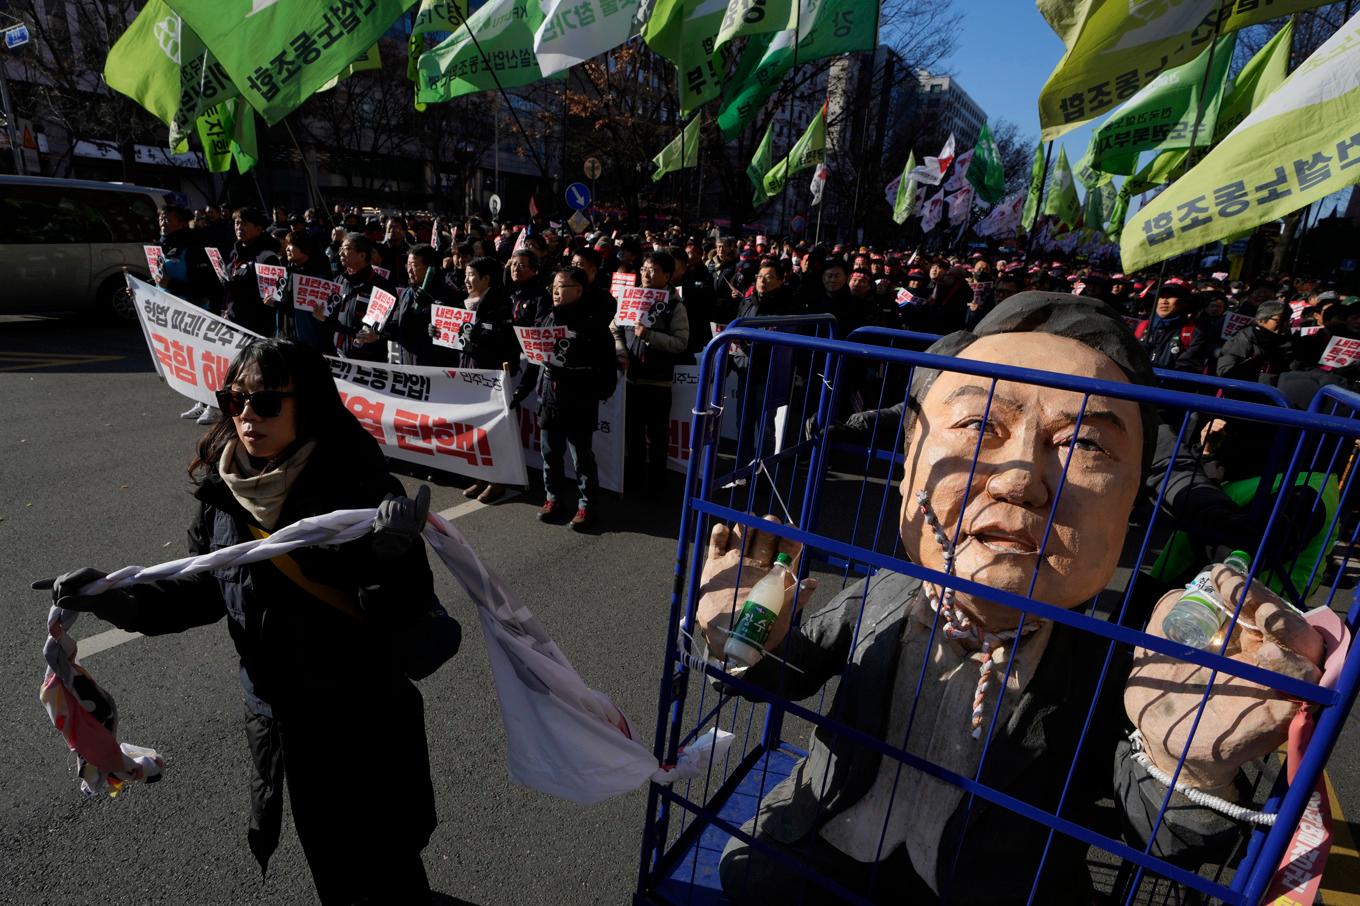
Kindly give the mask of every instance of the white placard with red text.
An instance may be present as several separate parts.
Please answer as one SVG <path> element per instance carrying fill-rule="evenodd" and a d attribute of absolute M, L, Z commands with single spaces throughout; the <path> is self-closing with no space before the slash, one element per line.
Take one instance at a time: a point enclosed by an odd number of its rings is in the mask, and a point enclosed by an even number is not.
<path fill-rule="evenodd" d="M 158 282 L 164 277 L 164 253 L 162 248 L 157 245 L 144 245 L 144 251 L 149 271 L 153 281 Z"/>
<path fill-rule="evenodd" d="M 293 302 L 295 309 L 311 312 L 318 310 L 327 311 L 332 309 L 343 291 L 339 283 L 323 278 L 295 273 L 292 278 Z"/>
<path fill-rule="evenodd" d="M 330 365 L 345 406 L 383 447 L 386 456 L 486 481 L 521 485 L 526 482 L 525 460 L 502 371 L 397 366 L 330 358 Z M 214 392 L 221 387 L 230 362 L 238 350 L 259 337 L 155 287 L 131 277 L 127 280 L 134 294 L 135 307 L 159 373 L 171 389 L 198 402 L 214 404 Z"/>
<path fill-rule="evenodd" d="M 1336 368 L 1343 368 L 1357 361 L 1360 357 L 1360 340 L 1339 337 L 1335 337 L 1330 340 L 1318 362 L 1319 367 Z"/>
<path fill-rule="evenodd" d="M 635 287 L 637 282 L 637 274 L 616 272 L 611 275 L 610 284 L 610 293 L 614 298 L 618 299 L 624 290 Z"/>
<path fill-rule="evenodd" d="M 467 332 L 470 331 L 476 315 L 474 311 L 447 305 L 432 305 L 431 310 L 432 325 L 436 328 L 437 332 L 432 341 L 437 345 L 459 350 L 463 350 Z"/>
<path fill-rule="evenodd" d="M 390 315 L 397 301 L 393 294 L 375 286 L 371 289 L 369 302 L 365 314 L 361 320 L 365 324 L 375 329 L 380 329 Z"/>
<path fill-rule="evenodd" d="M 278 301 L 281 297 L 283 287 L 287 285 L 288 275 L 286 266 L 260 263 L 255 263 L 257 286 L 261 300 L 268 302 Z"/>
<path fill-rule="evenodd" d="M 1251 325 L 1254 321 L 1250 316 L 1232 312 L 1226 312 L 1223 317 L 1221 333 L 1221 338 L 1226 340 L 1241 330 Z"/>
<path fill-rule="evenodd" d="M 385 280 L 389 280 L 391 276 L 391 272 L 389 269 L 376 265 L 371 265 L 371 269 L 377 274 Z"/>
<path fill-rule="evenodd" d="M 669 289 L 651 289 L 639 287 L 624 289 L 619 298 L 619 303 L 616 315 L 616 322 L 622 326 L 633 326 L 639 324 L 649 328 L 653 322 L 657 306 L 667 304 L 670 294 Z"/>
<path fill-rule="evenodd" d="M 699 370 L 697 366 L 675 366 L 673 374 L 673 380 L 670 419 L 668 435 L 668 468 L 683 473 L 687 470 L 690 456 L 693 413 L 697 395 Z M 740 405 L 739 384 L 736 374 L 728 374 L 724 384 L 725 407 L 728 412 L 735 412 Z M 735 440 L 738 420 L 729 416 L 721 421 L 722 437 Z"/>
<path fill-rule="evenodd" d="M 544 327 L 525 327 L 515 326 L 515 333 L 527 360 L 531 363 L 541 365 L 559 365 L 563 364 L 562 348 L 566 341 L 574 337 L 575 332 L 564 326 Z"/>
<path fill-rule="evenodd" d="M 220 282 L 225 283 L 229 282 L 230 275 L 226 264 L 219 249 L 215 247 L 209 246 L 204 249 L 207 256 Z"/>

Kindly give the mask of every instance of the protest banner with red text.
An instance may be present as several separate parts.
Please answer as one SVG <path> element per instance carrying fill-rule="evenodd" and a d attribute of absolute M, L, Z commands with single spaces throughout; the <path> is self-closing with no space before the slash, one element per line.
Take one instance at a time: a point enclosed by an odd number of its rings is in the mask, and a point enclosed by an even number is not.
<path fill-rule="evenodd" d="M 149 272 L 154 282 L 160 282 L 164 275 L 164 254 L 162 248 L 158 245 L 144 245 L 144 251 Z"/>
<path fill-rule="evenodd" d="M 1232 312 L 1224 313 L 1222 325 L 1221 334 L 1221 339 L 1227 339 L 1253 323 L 1253 319 L 1249 316 Z"/>
<path fill-rule="evenodd" d="M 345 406 L 383 447 L 386 456 L 495 483 L 525 484 L 525 463 L 516 423 L 509 409 L 509 391 L 502 371 L 398 366 L 329 358 L 330 365 Z M 158 371 L 170 388 L 201 403 L 215 404 L 214 392 L 221 387 L 232 357 L 259 337 L 145 282 L 129 277 L 128 283 Z"/>
<path fill-rule="evenodd" d="M 596 458 L 598 485 L 603 489 L 623 493 L 623 467 L 625 451 L 624 418 L 625 382 L 620 380 L 615 391 L 609 399 L 600 403 L 596 430 L 592 437 L 592 450 Z M 519 408 L 520 438 L 526 463 L 531 468 L 542 468 L 540 433 L 537 417 L 537 392 L 530 393 Z M 564 458 L 564 470 L 569 479 L 576 479 L 570 452 Z M 558 493 L 569 503 L 575 500 L 568 488 L 557 488 Z"/>
<path fill-rule="evenodd" d="M 610 286 L 610 294 L 616 299 L 620 298 L 622 293 L 626 290 L 637 286 L 637 274 L 620 272 L 616 272 L 611 275 Z"/>
<path fill-rule="evenodd" d="M 205 248 L 206 254 L 220 282 L 224 284 L 229 283 L 230 275 L 227 266 L 219 249 L 209 246 Z"/>
<path fill-rule="evenodd" d="M 457 307 L 445 305 L 433 305 L 431 309 L 432 323 L 436 330 L 436 334 L 433 338 L 434 344 L 462 351 L 475 319 L 476 312 Z"/>
<path fill-rule="evenodd" d="M 391 293 L 374 286 L 370 293 L 370 297 L 366 311 L 361 322 L 377 330 L 381 328 L 391 314 L 396 302 L 395 296 Z"/>
<path fill-rule="evenodd" d="M 1319 367 L 1328 368 L 1343 368 L 1360 360 L 1360 340 L 1337 337 L 1333 337 L 1329 342 L 1318 362 Z"/>
<path fill-rule="evenodd" d="M 323 278 L 295 273 L 292 277 L 293 303 L 295 309 L 311 312 L 318 310 L 327 311 L 331 309 L 343 292 L 340 283 Z"/>
<path fill-rule="evenodd" d="M 515 326 L 515 333 L 526 358 L 530 363 L 540 365 L 560 365 L 564 362 L 563 355 L 566 343 L 575 336 L 575 332 L 564 326 L 542 327 L 523 327 Z"/>
<path fill-rule="evenodd" d="M 658 315 L 664 312 L 669 303 L 670 289 L 651 289 L 639 287 L 633 287 L 624 290 L 620 298 L 615 321 L 621 326 L 633 326 L 639 324 L 649 328 Z"/>
<path fill-rule="evenodd" d="M 278 265 L 255 263 L 257 286 L 261 300 L 269 303 L 276 302 L 281 298 L 283 288 L 287 285 L 288 275 L 286 267 Z"/>

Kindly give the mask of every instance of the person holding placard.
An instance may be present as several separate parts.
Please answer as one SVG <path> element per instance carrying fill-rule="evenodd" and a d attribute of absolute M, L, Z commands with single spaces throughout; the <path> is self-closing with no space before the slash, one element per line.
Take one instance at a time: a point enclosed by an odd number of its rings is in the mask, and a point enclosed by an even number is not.
<path fill-rule="evenodd" d="M 338 280 L 342 290 L 337 306 L 324 317 L 326 325 L 333 333 L 333 345 L 336 354 L 343 358 L 379 362 L 386 361 L 386 351 L 376 332 L 364 322 L 374 291 L 379 290 L 391 294 L 390 283 L 372 270 L 374 243 L 363 234 L 350 232 L 341 244 L 340 257 L 343 271 Z"/>
<path fill-rule="evenodd" d="M 468 294 L 462 305 L 477 315 L 466 333 L 462 353 L 462 367 L 490 370 L 518 370 L 519 348 L 514 332 L 512 304 L 502 284 L 503 267 L 496 258 L 482 255 L 471 260 L 465 269 L 464 285 Z M 495 502 L 504 494 L 504 487 L 498 484 L 475 481 L 464 490 L 464 496 L 486 503 Z"/>
<path fill-rule="evenodd" d="M 420 244 L 412 247 L 405 262 L 408 285 L 400 291 L 396 307 L 379 333 L 385 339 L 397 345 L 399 364 L 441 367 L 459 367 L 461 354 L 456 350 L 436 343 L 436 335 L 431 326 L 434 306 L 454 306 L 457 300 L 452 297 L 438 264 L 439 254 L 431 245 Z"/>
<path fill-rule="evenodd" d="M 653 304 L 650 310 L 635 318 L 622 305 L 611 326 L 617 358 L 627 380 L 625 426 L 627 467 L 633 471 L 642 470 L 643 494 L 658 497 L 663 490 L 667 464 L 667 453 L 674 363 L 687 349 L 690 332 L 686 307 L 672 294 Z M 640 273 L 642 287 L 651 290 L 667 290 L 676 264 L 670 253 L 652 252 L 644 258 Z"/>
<path fill-rule="evenodd" d="M 552 521 L 563 511 L 557 493 L 565 481 L 564 454 L 570 448 L 578 489 L 577 509 L 569 524 L 572 529 L 580 532 L 592 526 L 592 499 L 598 487 L 597 465 L 593 451 L 593 435 L 599 423 L 599 400 L 610 395 L 616 379 L 612 339 L 604 322 L 591 309 L 585 297 L 589 279 L 579 268 L 564 268 L 554 275 L 552 286 L 553 307 L 534 326 L 546 328 L 567 327 L 572 334 L 558 343 L 556 355 L 560 363 L 529 364 L 511 402 L 517 409 L 533 389 L 537 391 L 537 411 L 543 466 L 545 500 L 537 517 L 542 521 Z"/>
<path fill-rule="evenodd" d="M 159 285 L 167 291 L 200 307 L 214 312 L 220 308 L 221 287 L 205 252 L 203 238 L 190 229 L 190 212 L 185 207 L 171 205 L 159 210 L 159 222 L 161 233 L 159 244 L 162 251 L 162 279 Z"/>
<path fill-rule="evenodd" d="M 295 275 L 330 280 L 331 274 L 329 263 L 317 240 L 305 230 L 294 230 L 284 238 L 284 253 L 289 274 L 289 281 L 276 308 L 276 337 L 294 340 L 318 351 L 326 351 L 326 335 L 311 310 L 295 306 Z"/>
<path fill-rule="evenodd" d="M 549 293 L 539 275 L 540 265 L 538 256 L 526 246 L 512 253 L 507 269 L 510 281 L 507 291 L 512 309 L 512 323 L 518 326 L 530 326 L 538 323 L 553 306 Z"/>
<path fill-rule="evenodd" d="M 1253 324 L 1240 330 L 1225 342 L 1218 358 L 1216 370 L 1217 376 L 1252 382 L 1276 384 L 1280 374 L 1291 369 L 1293 362 L 1293 350 L 1288 336 L 1289 314 L 1284 302 L 1271 301 L 1258 306 Z"/>
<path fill-rule="evenodd" d="M 275 314 L 262 298 L 256 271 L 256 264 L 279 265 L 279 242 L 265 231 L 269 223 L 268 216 L 258 208 L 244 207 L 235 212 L 233 223 L 237 241 L 233 247 L 228 268 L 229 280 L 226 287 L 227 301 L 224 315 L 242 328 L 264 337 L 272 337 L 274 330 Z"/>

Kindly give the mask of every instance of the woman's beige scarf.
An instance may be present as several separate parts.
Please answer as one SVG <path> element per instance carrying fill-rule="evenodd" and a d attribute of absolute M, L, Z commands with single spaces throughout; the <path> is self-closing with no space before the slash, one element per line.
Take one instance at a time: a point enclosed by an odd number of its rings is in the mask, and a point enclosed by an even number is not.
<path fill-rule="evenodd" d="M 298 448 L 284 460 L 268 462 L 263 469 L 255 469 L 239 439 L 233 437 L 224 448 L 218 463 L 218 471 L 227 487 L 243 508 L 267 530 L 272 531 L 276 526 L 289 491 L 316 447 L 316 441 L 309 441 Z"/>

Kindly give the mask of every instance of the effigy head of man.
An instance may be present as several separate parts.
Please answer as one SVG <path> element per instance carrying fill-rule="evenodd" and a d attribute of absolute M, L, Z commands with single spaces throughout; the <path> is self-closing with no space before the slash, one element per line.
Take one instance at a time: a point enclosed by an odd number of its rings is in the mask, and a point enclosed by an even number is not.
<path fill-rule="evenodd" d="M 1118 562 L 1130 515 L 1152 453 L 1157 418 L 1150 407 L 1109 396 L 1084 394 L 1015 381 L 999 381 L 958 372 L 917 368 L 909 392 L 900 532 L 906 554 L 914 563 L 945 572 L 945 550 L 925 520 L 917 495 L 924 491 L 947 539 L 956 540 L 954 573 L 960 577 L 1062 607 L 1077 607 L 1105 588 Z M 1123 383 L 1152 384 L 1150 361 L 1120 315 L 1106 303 L 1085 296 L 1029 291 L 1005 299 L 972 330 L 945 335 L 928 349 L 930 353 Z M 1013 608 L 958 592 L 956 603 L 987 630 L 1015 628 L 1021 613 Z"/>

